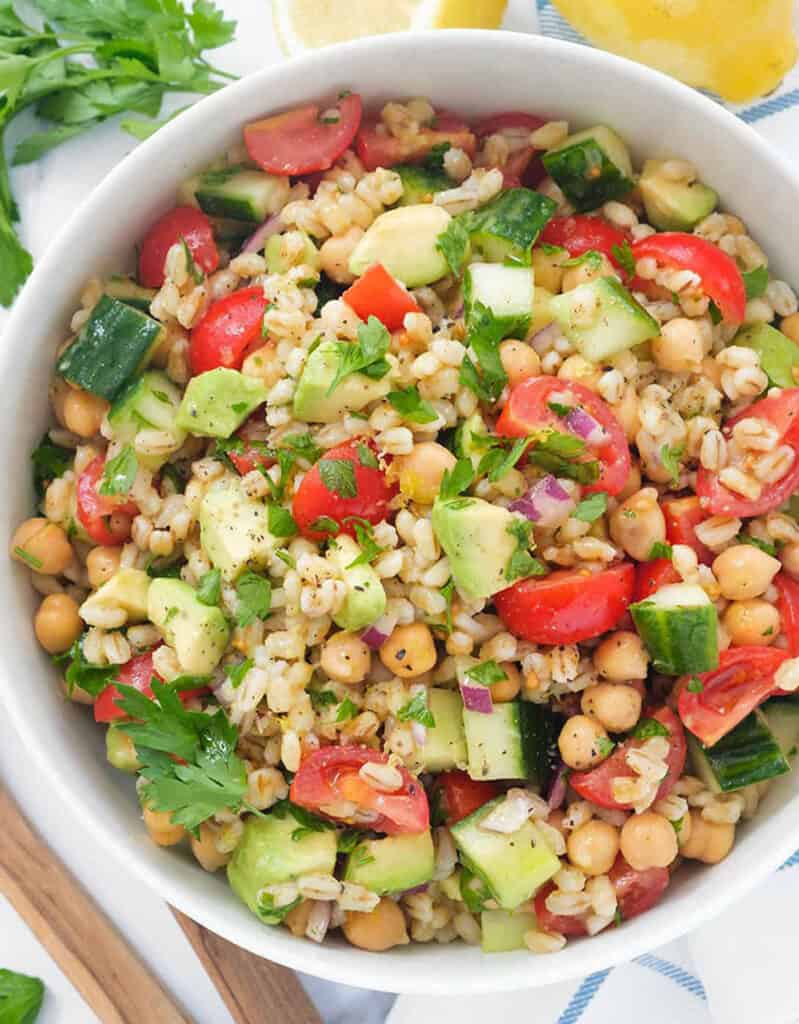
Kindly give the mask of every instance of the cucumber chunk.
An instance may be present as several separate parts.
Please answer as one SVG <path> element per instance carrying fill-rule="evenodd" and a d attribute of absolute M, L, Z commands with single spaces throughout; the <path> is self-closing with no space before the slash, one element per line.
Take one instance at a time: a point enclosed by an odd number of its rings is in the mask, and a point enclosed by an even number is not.
<path fill-rule="evenodd" d="M 481 912 L 482 950 L 487 953 L 507 952 L 525 948 L 524 936 L 527 931 L 535 930 L 537 926 L 535 914 L 528 912 L 511 912 L 503 910 L 485 910 Z"/>
<path fill-rule="evenodd" d="M 138 461 L 150 470 L 156 470 L 166 462 L 169 456 L 180 448 L 186 437 L 186 431 L 177 426 L 177 415 L 182 396 L 179 390 L 162 371 L 149 370 L 131 382 L 117 398 L 111 408 L 108 418 L 115 439 L 123 444 L 133 444 L 140 430 L 157 430 L 172 436 L 171 448 L 163 450 L 156 455 L 137 454 Z"/>
<path fill-rule="evenodd" d="M 609 276 L 591 281 L 551 299 L 550 310 L 566 336 L 575 346 L 583 357 L 592 363 L 601 363 L 609 357 L 636 346 L 660 334 L 659 324 L 633 297 L 615 277 Z"/>
<path fill-rule="evenodd" d="M 760 323 L 745 327 L 737 333 L 732 343 L 753 349 L 760 357 L 760 365 L 768 377 L 771 385 L 783 388 L 793 388 L 797 386 L 797 380 L 793 373 L 799 366 L 799 346 L 780 331 L 768 324 Z"/>
<path fill-rule="evenodd" d="M 652 659 L 654 668 L 663 674 L 674 675 L 705 672 L 716 668 L 718 664 L 718 622 L 716 609 L 705 592 L 697 585 L 681 583 L 667 585 L 645 600 L 629 607 L 637 629 Z"/>
<path fill-rule="evenodd" d="M 768 726 L 786 757 L 790 758 L 796 755 L 799 741 L 799 701 L 793 697 L 771 699 L 762 707 Z"/>
<path fill-rule="evenodd" d="M 718 202 L 718 195 L 714 190 L 700 182 L 674 182 L 661 173 L 665 161 L 649 160 L 645 163 L 638 185 L 644 202 L 648 221 L 660 231 L 690 231 L 714 210 Z"/>
<path fill-rule="evenodd" d="M 502 329 L 502 337 L 524 338 L 531 323 L 535 298 L 533 268 L 524 266 L 506 266 L 494 263 L 474 262 L 467 268 L 464 279 L 464 298 L 467 326 L 472 322 L 478 303 L 489 310 Z"/>
<path fill-rule="evenodd" d="M 544 706 L 528 702 L 513 701 L 495 704 L 490 714 L 464 710 L 463 718 L 468 754 L 468 774 L 475 780 L 504 780 L 525 779 L 544 789 L 551 774 L 556 731 L 552 714 Z"/>
<path fill-rule="evenodd" d="M 435 193 L 446 190 L 453 187 L 453 183 L 443 171 L 435 171 L 416 165 L 397 165 L 391 169 L 400 176 L 403 186 L 403 195 L 397 205 L 406 206 L 427 203 L 431 203 Z"/>
<path fill-rule="evenodd" d="M 110 400 L 114 400 L 132 377 L 145 365 L 163 338 L 163 325 L 125 302 L 105 294 L 100 299 L 77 337 L 62 354 L 57 363 L 57 372 L 72 383 L 92 393 Z"/>
<path fill-rule="evenodd" d="M 435 726 L 427 728 L 425 744 L 420 748 L 421 769 L 426 771 L 437 772 L 466 767 L 468 757 L 463 720 L 463 706 L 461 697 L 457 691 L 433 687 L 428 692 L 428 707 L 435 721 Z"/>
<path fill-rule="evenodd" d="M 757 710 L 711 747 L 705 747 L 691 734 L 687 732 L 691 762 L 694 774 L 701 778 L 712 792 L 718 793 L 735 791 L 782 775 L 790 771 L 790 764 L 777 739 L 769 727 L 767 719 L 762 711 Z"/>
<path fill-rule="evenodd" d="M 200 177 L 194 193 L 198 205 L 207 215 L 257 224 L 282 207 L 288 192 L 287 178 L 244 167 L 231 167 L 225 169 L 208 171 Z"/>
<path fill-rule="evenodd" d="M 361 885 L 381 895 L 391 892 L 401 892 L 429 882 L 432 878 L 435 868 L 435 854 L 430 830 L 421 833 L 391 836 L 379 839 L 364 839 L 348 856 L 343 880 Z"/>
<path fill-rule="evenodd" d="M 520 187 L 504 191 L 483 207 L 464 216 L 464 222 L 470 235 L 472 246 L 485 261 L 498 263 L 511 262 L 529 264 L 531 260 L 531 250 L 544 227 L 551 218 L 557 207 L 551 199 L 532 190 Z"/>
<path fill-rule="evenodd" d="M 156 294 L 156 289 L 143 287 L 132 279 L 124 276 L 113 276 L 105 282 L 104 290 L 106 294 L 146 313 L 149 311 L 150 305 Z"/>
<path fill-rule="evenodd" d="M 601 125 L 569 137 L 561 146 L 545 154 L 542 160 L 546 169 L 578 212 L 596 209 L 606 202 L 626 194 L 633 186 L 631 160 L 625 144 L 613 130 L 606 126 Z"/>

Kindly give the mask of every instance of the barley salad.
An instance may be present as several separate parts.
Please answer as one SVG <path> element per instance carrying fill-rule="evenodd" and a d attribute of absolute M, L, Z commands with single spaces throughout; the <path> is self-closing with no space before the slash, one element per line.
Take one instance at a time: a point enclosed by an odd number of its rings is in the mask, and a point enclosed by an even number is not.
<path fill-rule="evenodd" d="M 147 834 L 162 847 L 186 843 L 204 870 L 225 871 L 234 893 L 265 923 L 320 942 L 332 931 L 363 950 L 460 939 L 489 951 L 550 952 L 651 909 L 684 859 L 716 864 L 731 851 L 738 821 L 753 814 L 768 783 L 789 771 L 799 735 L 799 515 L 791 497 L 799 488 L 799 312 L 792 287 L 770 275 L 767 256 L 686 160 L 650 159 L 635 169 L 623 139 L 607 124 L 576 132 L 566 123 L 515 110 L 470 122 L 418 98 L 366 114 L 357 93 L 342 93 L 331 105 L 313 104 L 245 125 L 242 143 L 185 182 L 173 206 L 139 240 L 135 273 L 89 280 L 57 358 L 49 397 L 55 422 L 32 455 L 38 510 L 16 530 L 9 549 L 42 597 L 33 628 L 62 673 L 65 693 L 106 726 L 108 762 L 135 777 Z"/>

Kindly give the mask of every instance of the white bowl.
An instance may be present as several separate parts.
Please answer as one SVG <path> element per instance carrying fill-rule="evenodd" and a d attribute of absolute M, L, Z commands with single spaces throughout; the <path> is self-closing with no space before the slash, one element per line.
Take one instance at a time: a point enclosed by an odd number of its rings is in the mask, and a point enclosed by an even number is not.
<path fill-rule="evenodd" d="M 0 446 L 10 493 L 0 508 L 0 535 L 10 538 L 17 523 L 31 514 L 30 455 L 47 422 L 47 386 L 56 347 L 62 340 L 87 278 L 122 266 L 149 223 L 173 202 L 178 183 L 238 139 L 243 122 L 353 87 L 372 106 L 390 98 L 421 94 L 448 108 L 476 116 L 510 108 L 537 112 L 584 126 L 606 122 L 617 128 L 637 156 L 680 156 L 695 162 L 731 211 L 740 215 L 769 256 L 773 269 L 790 280 L 796 245 L 787 226 L 799 204 L 799 182 L 781 159 L 748 127 L 705 97 L 655 72 L 596 50 L 525 35 L 467 30 L 377 37 L 321 51 L 251 76 L 196 105 L 133 152 L 92 193 L 53 242 L 25 288 L 5 331 L 0 373 L 7 386 L 0 414 Z M 0 692 L 25 745 L 86 829 L 139 879 L 185 913 L 227 939 L 270 959 L 334 981 L 397 992 L 436 993 L 486 992 L 531 987 L 583 975 L 642 953 L 696 927 L 746 892 L 799 846 L 799 808 L 796 773 L 775 784 L 755 821 L 740 828 L 735 848 L 727 860 L 715 868 L 681 870 L 661 904 L 649 913 L 592 939 L 572 942 L 556 956 L 534 957 L 524 951 L 492 957 L 464 945 L 414 945 L 376 957 L 336 941 L 319 946 L 262 924 L 236 898 L 221 877 L 208 875 L 186 855 L 154 847 L 144 833 L 132 780 L 107 766 L 102 733 L 85 708 L 64 703 L 54 669 L 35 641 L 31 620 L 36 601 L 22 568 L 0 558 Z"/>

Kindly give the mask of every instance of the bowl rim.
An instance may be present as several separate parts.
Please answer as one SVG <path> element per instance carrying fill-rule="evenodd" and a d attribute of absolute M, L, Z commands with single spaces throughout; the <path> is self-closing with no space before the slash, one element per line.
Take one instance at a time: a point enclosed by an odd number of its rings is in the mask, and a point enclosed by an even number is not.
<path fill-rule="evenodd" d="M 35 319 L 37 303 L 46 295 L 47 279 L 68 258 L 84 224 L 92 223 L 92 215 L 127 185 L 149 179 L 156 155 L 201 128 L 206 119 L 236 108 L 237 97 L 261 89 L 269 96 L 268 84 L 290 65 L 296 70 L 329 64 L 332 78 L 349 56 L 369 52 L 375 60 L 408 52 L 409 58 L 418 58 L 420 51 L 456 44 L 474 48 L 484 43 L 534 54 L 543 53 L 584 69 L 599 68 L 629 85 L 646 90 L 653 82 L 671 95 L 686 115 L 723 122 L 733 148 L 737 139 L 761 162 L 763 173 L 772 169 L 790 183 L 799 198 L 799 176 L 784 157 L 738 117 L 706 96 L 650 68 L 591 47 L 532 34 L 471 29 L 449 29 L 368 37 L 318 50 L 263 68 L 200 100 L 124 157 L 75 209 L 49 245 L 17 299 L 5 327 L 6 338 L 25 333 L 25 325 Z M 407 967 L 397 969 L 397 961 L 365 956 L 361 950 L 319 946 L 309 942 L 287 941 L 282 929 L 263 928 L 257 940 L 219 919 L 209 902 L 192 887 L 190 874 L 184 882 L 131 856 L 104 821 L 81 802 L 37 738 L 33 722 L 26 715 L 22 694 L 9 684 L 9 654 L 0 653 L 0 696 L 16 731 L 55 791 L 70 804 L 92 838 L 167 902 L 232 943 L 285 965 L 336 982 L 392 992 L 451 995 L 454 984 L 445 972 L 436 972 L 418 956 L 407 957 Z M 668 913 L 668 902 L 635 923 L 602 936 L 600 955 L 592 940 L 570 945 L 569 954 L 537 959 L 535 972 L 521 965 L 517 957 L 491 957 L 491 971 L 474 971 L 458 980 L 458 994 L 510 991 L 567 980 L 625 961 L 687 933 L 734 902 L 779 865 L 799 846 L 799 819 L 791 810 L 792 800 L 768 820 L 771 843 L 723 889 L 708 882 L 702 886 L 703 898 L 680 906 L 680 913 Z M 11 345 L 0 349 L 0 373 L 14 374 L 15 363 Z"/>

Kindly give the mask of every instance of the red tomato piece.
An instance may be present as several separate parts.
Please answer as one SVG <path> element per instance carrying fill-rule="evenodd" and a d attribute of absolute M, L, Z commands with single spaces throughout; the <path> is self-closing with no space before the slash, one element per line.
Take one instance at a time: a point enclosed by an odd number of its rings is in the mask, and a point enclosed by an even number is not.
<path fill-rule="evenodd" d="M 316 751 L 304 758 L 291 784 L 290 798 L 294 803 L 334 820 L 390 834 L 419 833 L 429 828 L 429 809 L 426 793 L 421 783 L 403 767 L 398 767 L 403 779 L 403 788 L 394 792 L 382 792 L 369 785 L 359 775 L 360 768 L 367 763 L 388 764 L 388 755 L 368 748 L 353 746 L 329 746 Z M 336 814 L 336 805 L 348 802 L 356 804 L 360 813 L 355 820 Z"/>
<path fill-rule="evenodd" d="M 105 456 L 97 456 L 83 471 L 79 476 L 76 487 L 76 503 L 77 517 L 88 535 L 96 544 L 106 546 L 119 546 L 125 543 L 130 536 L 132 519 L 138 514 L 139 510 L 135 502 L 127 501 L 117 497 L 101 495 L 97 489 L 102 480 L 105 464 Z"/>
<path fill-rule="evenodd" d="M 348 289 L 342 294 L 342 298 L 358 315 L 365 323 L 370 315 L 376 316 L 390 332 L 402 329 L 405 314 L 421 312 L 421 309 L 407 289 L 399 282 L 380 264 L 374 264 Z"/>
<path fill-rule="evenodd" d="M 736 517 L 751 517 L 765 514 L 781 506 L 799 487 L 799 388 L 784 389 L 779 395 L 762 399 L 728 420 L 723 427 L 724 435 L 729 437 L 735 424 L 741 419 L 752 417 L 765 420 L 774 426 L 780 434 L 780 442 L 793 448 L 797 456 L 793 464 L 784 477 L 775 483 L 765 486 L 759 498 L 751 500 L 727 489 L 720 482 L 717 474 L 700 466 L 697 475 L 696 491 L 709 514 Z"/>
<path fill-rule="evenodd" d="M 534 907 L 537 925 L 540 930 L 553 933 L 558 933 L 567 937 L 577 937 L 587 935 L 586 915 L 557 915 L 548 910 L 546 906 L 546 898 L 557 889 L 553 882 L 548 882 L 537 893 L 534 900 Z"/>
<path fill-rule="evenodd" d="M 660 900 L 670 881 L 670 874 L 667 868 L 652 868 L 640 871 L 633 868 L 627 863 L 623 856 L 619 854 L 608 876 L 615 888 L 619 912 L 624 921 L 648 911 Z"/>
<path fill-rule="evenodd" d="M 696 527 L 706 519 L 707 515 L 702 507 L 700 499 L 694 496 L 670 499 L 661 502 L 661 507 L 665 518 L 667 539 L 669 543 L 689 546 L 695 551 L 700 562 L 707 564 L 711 564 L 716 555 L 699 540 L 696 534 Z"/>
<path fill-rule="evenodd" d="M 527 142 L 531 133 L 547 123 L 547 119 L 519 111 L 509 111 L 488 116 L 479 122 L 474 129 L 481 139 L 494 134 L 503 134 L 511 140 L 515 139 L 519 142 Z M 540 155 L 530 144 L 525 144 L 511 150 L 508 160 L 501 168 L 504 179 L 503 184 L 506 189 L 523 185 L 533 188 L 547 175 Z"/>
<path fill-rule="evenodd" d="M 433 127 L 424 127 L 411 138 L 401 140 L 390 134 L 378 131 L 379 119 L 367 119 L 363 123 L 356 139 L 356 151 L 365 168 L 370 171 L 382 167 L 390 167 L 400 163 L 411 163 L 420 161 L 437 145 L 448 143 L 454 148 L 462 148 L 471 158 L 476 150 L 476 138 L 467 124 L 453 115 L 439 111 Z"/>
<path fill-rule="evenodd" d="M 729 732 L 769 697 L 782 692 L 774 685 L 774 675 L 782 663 L 791 656 L 789 652 L 772 647 L 743 645 L 720 652 L 718 668 L 697 676 L 703 685 L 700 692 L 691 692 L 688 688 L 692 676 L 684 676 L 677 682 L 678 701 L 677 706 L 680 717 L 685 726 L 707 746 L 711 746 Z"/>
<path fill-rule="evenodd" d="M 569 784 L 582 797 L 603 807 L 614 809 L 630 809 L 632 805 L 618 802 L 613 795 L 612 784 L 614 779 L 635 777 L 634 770 L 627 765 L 626 758 L 627 751 L 641 747 L 646 740 L 631 738 L 620 744 L 607 759 L 595 768 L 582 772 L 572 772 L 569 777 Z M 670 747 L 667 759 L 668 771 L 658 790 L 657 799 L 663 799 L 670 792 L 682 773 L 686 762 L 687 745 L 682 723 L 668 707 L 664 706 L 656 710 L 644 712 L 644 717 L 655 719 L 668 730 Z"/>
<path fill-rule="evenodd" d="M 714 301 L 724 319 L 732 323 L 742 323 L 745 317 L 746 291 L 741 273 L 733 259 L 714 244 L 696 235 L 679 232 L 662 232 L 634 242 L 632 248 L 635 261 L 647 257 L 654 258 L 660 266 L 693 271 L 701 277 L 703 292 Z"/>
<path fill-rule="evenodd" d="M 261 466 L 268 468 L 275 464 L 275 459 L 266 453 L 267 446 L 264 440 L 264 431 L 265 425 L 263 407 L 259 407 L 236 432 L 235 437 L 243 442 L 243 449 L 240 453 L 232 450 L 227 451 L 228 457 L 235 467 L 239 474 L 243 476 Z"/>
<path fill-rule="evenodd" d="M 599 464 L 599 476 L 596 482 L 584 487 L 584 494 L 603 491 L 612 497 L 620 492 L 628 479 L 631 467 L 629 448 L 623 428 L 607 404 L 588 388 L 573 381 L 543 376 L 527 378 L 513 388 L 496 425 L 497 435 L 516 437 L 526 436 L 546 426 L 562 433 L 568 430 L 564 421 L 548 406 L 555 396 L 564 396 L 569 404 L 578 405 L 597 421 L 605 432 L 608 440 L 601 446 L 586 446 L 583 461 L 596 460 Z"/>
<path fill-rule="evenodd" d="M 662 587 L 668 584 L 681 582 L 681 577 L 674 567 L 670 559 L 663 558 L 636 564 L 636 575 L 634 597 L 635 602 L 641 601 L 655 593 Z"/>
<path fill-rule="evenodd" d="M 151 651 L 133 658 L 121 666 L 116 677 L 116 681 L 132 687 L 149 697 L 153 697 L 151 683 L 154 676 L 161 681 L 160 677 L 153 667 L 153 659 Z M 109 685 L 98 697 L 94 705 L 94 716 L 96 722 L 109 722 L 127 718 L 127 714 L 115 703 L 121 694 L 115 685 Z"/>
<path fill-rule="evenodd" d="M 196 264 L 206 274 L 212 273 L 218 268 L 219 256 L 210 221 L 202 211 L 192 206 L 180 206 L 169 211 L 151 226 L 144 238 L 139 253 L 139 281 L 144 287 L 161 288 L 165 279 L 164 265 L 169 249 L 183 238 Z"/>
<path fill-rule="evenodd" d="M 293 516 L 303 536 L 313 540 L 320 540 L 331 535 L 327 530 L 314 529 L 313 523 L 321 517 L 328 517 L 337 523 L 342 533 L 355 536 L 354 523 L 345 521 L 355 516 L 376 525 L 390 516 L 389 503 L 398 491 L 397 484 L 389 484 L 383 469 L 364 464 L 365 448 L 376 458 L 374 446 L 365 438 L 357 438 L 329 449 L 304 477 L 293 499 Z M 322 480 L 320 463 L 344 460 L 353 463 L 356 494 L 351 497 L 343 497 L 339 491 L 330 491 Z"/>
<path fill-rule="evenodd" d="M 495 595 L 494 602 L 499 615 L 512 634 L 535 643 L 556 645 L 574 643 L 596 637 L 613 628 L 623 616 L 632 598 L 635 579 L 634 565 L 626 562 L 595 574 L 572 570 L 558 570 L 543 578 L 532 578 L 521 581 Z"/>
<path fill-rule="evenodd" d="M 786 636 L 788 643 L 788 650 L 791 657 L 799 657 L 799 584 L 785 573 L 781 572 L 772 580 L 779 593 L 777 604 L 781 621 L 781 632 Z"/>
<path fill-rule="evenodd" d="M 496 783 L 473 780 L 465 771 L 453 770 L 439 774 L 435 783 L 437 791 L 441 793 L 442 808 L 448 827 L 466 817 L 502 792 Z"/>
<path fill-rule="evenodd" d="M 197 375 L 221 367 L 240 369 L 247 349 L 251 344 L 261 338 L 263 320 L 268 304 L 261 287 L 251 287 L 234 292 L 212 303 L 196 326 L 192 329 L 189 354 L 193 373 Z"/>
<path fill-rule="evenodd" d="M 356 92 L 342 95 L 335 107 L 338 115 L 334 120 L 331 107 L 322 116 L 318 105 L 312 104 L 248 124 L 244 127 L 244 142 L 250 157 L 266 171 L 283 176 L 305 174 L 329 169 L 353 141 L 361 123 L 362 111 L 361 97 Z"/>
<path fill-rule="evenodd" d="M 540 242 L 566 249 L 571 257 L 578 257 L 591 250 L 604 254 L 616 268 L 623 271 L 625 279 L 629 277 L 614 252 L 614 247 L 622 247 L 630 241 L 628 235 L 602 218 L 584 215 L 573 215 L 565 217 L 556 217 L 549 221 L 541 233 Z"/>

